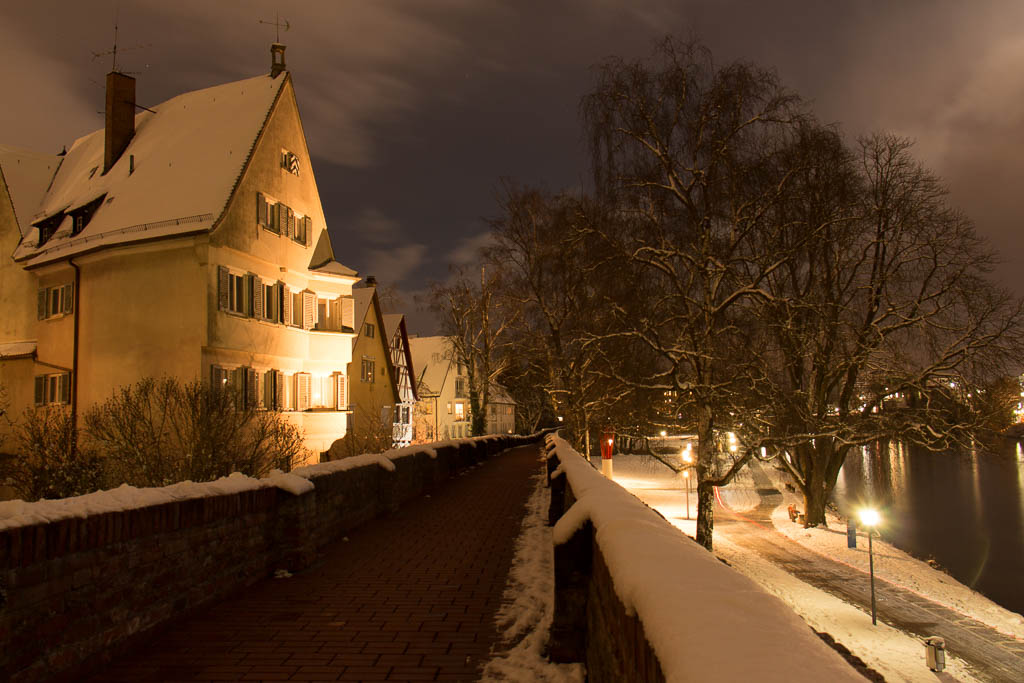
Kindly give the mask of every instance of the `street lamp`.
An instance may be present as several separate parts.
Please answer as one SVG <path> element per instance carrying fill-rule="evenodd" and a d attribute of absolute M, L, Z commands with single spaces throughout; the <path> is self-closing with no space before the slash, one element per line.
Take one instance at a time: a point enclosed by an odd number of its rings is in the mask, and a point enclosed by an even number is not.
<path fill-rule="evenodd" d="M 685 485 L 686 495 L 686 519 L 689 520 L 690 519 L 689 494 L 689 470 L 684 470 Z"/>
<path fill-rule="evenodd" d="M 872 534 L 880 521 L 880 515 L 877 510 L 870 508 L 860 510 L 859 515 L 862 525 L 868 528 L 869 548 L 869 566 L 871 593 L 871 601 L 872 621 L 873 625 L 877 625 L 875 587 L 873 567 L 873 553 Z"/>

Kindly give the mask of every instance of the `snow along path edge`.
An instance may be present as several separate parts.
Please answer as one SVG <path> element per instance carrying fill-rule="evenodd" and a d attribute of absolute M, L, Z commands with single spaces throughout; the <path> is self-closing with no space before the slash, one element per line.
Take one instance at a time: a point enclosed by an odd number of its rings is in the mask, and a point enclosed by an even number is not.
<path fill-rule="evenodd" d="M 554 606 L 553 545 L 550 529 L 546 525 L 548 497 L 543 474 L 537 474 L 535 478 L 535 488 L 528 501 L 520 533 L 516 541 L 513 559 L 496 622 L 504 644 L 492 649 L 490 660 L 485 665 L 481 674 L 481 681 L 510 681 L 554 683 L 582 683 L 585 679 L 584 666 L 578 663 L 558 664 L 550 662 L 545 658 Z"/>

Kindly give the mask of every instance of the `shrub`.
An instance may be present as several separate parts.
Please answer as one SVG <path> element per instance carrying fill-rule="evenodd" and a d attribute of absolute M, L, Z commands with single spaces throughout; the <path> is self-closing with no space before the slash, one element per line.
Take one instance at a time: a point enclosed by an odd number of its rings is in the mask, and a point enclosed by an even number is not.
<path fill-rule="evenodd" d="M 93 450 L 78 446 L 76 431 L 69 411 L 63 407 L 47 407 L 26 410 L 21 421 L 14 426 L 19 453 L 4 460 L 1 475 L 22 499 L 30 501 L 46 498 L 52 499 L 81 495 L 103 488 L 108 482 L 103 460 Z"/>
<path fill-rule="evenodd" d="M 183 383 L 171 378 L 158 379 L 146 378 L 133 385 L 122 388 L 103 404 L 92 409 L 84 416 L 88 442 L 106 457 L 115 481 L 141 486 L 161 486 L 185 480 L 208 481 L 237 471 L 250 476 L 264 476 L 274 468 L 289 471 L 304 451 L 302 431 L 278 413 L 259 411 L 252 407 L 239 407 L 236 394 L 228 388 L 214 387 L 198 382 Z"/>

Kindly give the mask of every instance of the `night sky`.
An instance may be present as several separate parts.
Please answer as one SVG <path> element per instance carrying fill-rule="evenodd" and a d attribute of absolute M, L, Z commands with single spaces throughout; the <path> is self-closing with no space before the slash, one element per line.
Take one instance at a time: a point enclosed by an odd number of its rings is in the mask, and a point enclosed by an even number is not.
<path fill-rule="evenodd" d="M 257 23 L 281 15 L 292 27 L 282 34 L 332 238 L 339 261 L 398 289 L 414 314 L 416 293 L 447 274 L 448 263 L 468 263 L 487 234 L 482 218 L 494 214 L 500 177 L 556 189 L 584 185 L 588 170 L 577 118 L 578 98 L 591 87 L 590 66 L 611 54 L 634 58 L 648 54 L 654 41 L 668 33 L 703 40 L 721 63 L 740 58 L 776 68 L 783 82 L 810 100 L 822 121 L 839 122 L 849 138 L 883 128 L 918 140 L 917 156 L 949 183 L 954 203 L 969 214 L 1005 260 L 996 275 L 1017 294 L 1024 294 L 1018 184 L 1024 171 L 1024 2 L 882 1 L 654 0 L 342 0 L 270 3 L 259 0 L 112 1 L 5 0 L 0 11 L 1 71 L 5 93 L 0 111 L 0 143 L 55 153 L 79 136 L 103 126 L 103 79 L 112 62 L 91 55 L 112 47 L 115 7 L 119 6 L 120 47 L 146 46 L 120 54 L 118 68 L 136 75 L 139 103 L 155 104 L 180 93 L 268 72 L 274 27 Z M 423 315 L 412 315 L 412 332 L 432 332 Z"/>

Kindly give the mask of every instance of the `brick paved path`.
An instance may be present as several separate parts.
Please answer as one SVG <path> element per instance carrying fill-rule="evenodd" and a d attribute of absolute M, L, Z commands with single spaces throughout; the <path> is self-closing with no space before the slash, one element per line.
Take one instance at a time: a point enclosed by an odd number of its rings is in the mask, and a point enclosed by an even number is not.
<path fill-rule="evenodd" d="M 430 497 L 412 501 L 394 514 L 361 527 L 330 548 L 317 565 L 288 579 L 267 579 L 189 619 L 184 620 L 159 633 L 145 647 L 95 675 L 91 681 L 324 680 L 474 680 L 497 637 L 493 619 L 500 604 L 513 552 L 540 457 L 539 446 L 524 446 L 495 457 L 443 486 Z"/>

